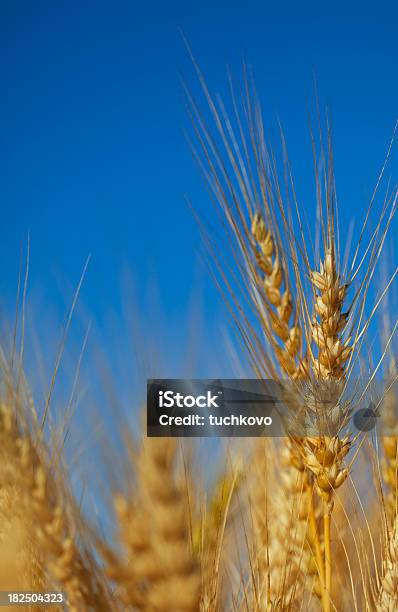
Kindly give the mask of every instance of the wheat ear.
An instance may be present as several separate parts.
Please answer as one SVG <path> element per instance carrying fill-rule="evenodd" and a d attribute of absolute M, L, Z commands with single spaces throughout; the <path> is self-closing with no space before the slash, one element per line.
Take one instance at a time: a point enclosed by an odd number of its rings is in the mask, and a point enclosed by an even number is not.
<path fill-rule="evenodd" d="M 49 591 L 44 573 L 42 560 L 37 556 L 37 550 L 34 546 L 31 527 L 21 507 L 19 490 L 15 486 L 7 487 L 2 483 L 0 487 L 0 590 L 29 591 Z M 31 611 L 39 611 L 40 606 L 32 606 Z"/>
<path fill-rule="evenodd" d="M 349 436 L 341 438 L 332 431 L 339 431 L 344 419 L 344 414 L 340 414 L 335 405 L 341 391 L 341 385 L 337 382 L 345 377 L 345 364 L 353 349 L 342 337 L 348 316 L 342 311 L 348 285 L 343 283 L 337 271 L 336 254 L 333 238 L 329 235 L 329 244 L 325 250 L 325 256 L 319 271 L 311 272 L 311 280 L 315 293 L 315 318 L 313 324 L 313 338 L 318 350 L 318 355 L 312 354 L 312 365 L 313 371 L 320 384 L 315 383 L 307 408 L 315 414 L 317 421 L 316 437 L 306 437 L 304 441 L 304 462 L 314 475 L 317 488 L 324 505 L 325 580 L 323 598 L 324 611 L 329 612 L 332 583 L 331 532 L 331 515 L 333 507 L 333 491 L 341 486 L 348 476 L 348 471 L 344 465 L 344 460 L 351 447 L 351 441 Z M 330 401 L 331 411 L 325 410 L 325 399 Z"/>
<path fill-rule="evenodd" d="M 291 293 L 282 264 L 277 245 L 270 230 L 267 226 L 262 215 L 258 213 L 252 218 L 252 234 L 255 241 L 254 251 L 265 299 L 265 304 L 270 323 L 267 327 L 271 329 L 274 339 L 272 345 L 281 368 L 292 379 L 302 378 L 308 376 L 308 364 L 302 359 L 300 354 L 302 346 L 302 331 L 294 320 L 294 304 Z"/>
<path fill-rule="evenodd" d="M 115 499 L 115 506 L 119 527 L 119 538 L 128 557 L 124 558 L 105 550 L 108 563 L 108 574 L 121 588 L 124 603 L 140 609 L 167 612 L 171 610 L 191 612 L 199 610 L 201 575 L 192 553 L 188 527 L 188 512 L 185 494 L 175 481 L 173 468 L 175 453 L 175 442 L 171 439 L 161 438 L 157 439 L 145 438 L 137 462 L 137 467 L 139 483 L 136 497 L 119 495 Z"/>
<path fill-rule="evenodd" d="M 76 537 L 60 496 L 58 484 L 51 473 L 45 447 L 40 439 L 33 441 L 28 432 L 22 430 L 18 427 L 14 411 L 5 402 L 0 407 L 0 425 L 2 462 L 1 475 L 2 486 L 6 487 L 12 485 L 18 489 L 19 503 L 31 534 L 32 542 L 37 558 L 41 559 L 48 575 L 48 585 L 55 584 L 66 594 L 70 610 L 107 610 L 111 609 L 106 589 L 96 575 L 95 563 L 89 556 L 81 553 L 76 543 Z"/>
<path fill-rule="evenodd" d="M 270 441 L 261 439 L 256 443 L 252 460 L 253 472 L 250 489 L 250 509 L 253 525 L 253 541 L 252 564 L 254 568 L 255 581 L 252 586 L 253 608 L 264 611 L 273 606 L 280 606 L 274 609 L 299 609 L 305 596 L 305 589 L 307 585 L 307 578 L 311 572 L 311 551 L 307 544 L 308 533 L 309 491 L 305 469 L 298 469 L 292 462 L 292 453 L 288 446 L 283 447 L 279 456 L 280 461 L 275 458 L 276 450 Z"/>
<path fill-rule="evenodd" d="M 348 341 L 344 342 L 341 337 L 348 319 L 348 314 L 342 312 L 343 305 L 347 290 L 347 284 L 343 283 L 337 271 L 336 258 L 334 245 L 333 244 L 326 249 L 324 261 L 320 266 L 319 272 L 311 272 L 311 280 L 316 292 L 315 307 L 316 317 L 313 324 L 313 338 L 318 348 L 318 357 L 313 357 L 313 369 L 316 376 L 323 380 L 334 380 L 343 378 L 345 373 L 345 364 L 352 351 Z"/>

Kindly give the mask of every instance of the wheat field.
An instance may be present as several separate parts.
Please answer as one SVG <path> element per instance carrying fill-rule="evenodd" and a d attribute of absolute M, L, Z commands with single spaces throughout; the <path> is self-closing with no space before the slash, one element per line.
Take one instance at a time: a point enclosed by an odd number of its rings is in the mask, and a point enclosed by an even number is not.
<path fill-rule="evenodd" d="M 383 279 L 379 268 L 397 208 L 396 187 L 381 194 L 384 167 L 360 228 L 349 241 L 339 223 L 330 129 L 324 138 L 313 138 L 315 184 L 313 215 L 297 201 L 289 162 L 286 155 L 282 167 L 267 144 L 259 104 L 247 81 L 241 107 L 233 96 L 230 115 L 221 100 L 213 99 L 199 70 L 206 110 L 186 91 L 192 126 L 191 147 L 209 187 L 225 248 L 219 248 L 205 227 L 204 236 L 217 281 L 243 347 L 244 358 L 255 377 L 289 381 L 290 420 L 284 438 L 231 440 L 210 487 L 201 484 L 192 465 L 201 461 L 187 441 L 147 437 L 144 430 L 125 436 L 126 465 L 120 483 L 108 482 L 112 528 L 102 532 L 73 491 L 60 426 L 48 426 L 50 406 L 36 406 L 17 358 L 4 347 L 0 356 L 1 382 L 0 413 L 0 591 L 64 592 L 68 610 L 140 610 L 148 612 L 218 611 L 259 612 L 300 610 L 338 612 L 398 610 L 398 448 L 396 375 L 397 370 L 396 313 L 388 306 L 395 275 L 395 262 L 388 261 L 389 275 Z M 351 416 L 365 393 L 371 393 L 376 380 L 381 391 L 373 398 L 381 417 L 378 433 L 353 430 Z M 38 602 L 28 609 L 57 609 Z M 382 340 L 377 347 L 370 335 L 373 330 Z"/>

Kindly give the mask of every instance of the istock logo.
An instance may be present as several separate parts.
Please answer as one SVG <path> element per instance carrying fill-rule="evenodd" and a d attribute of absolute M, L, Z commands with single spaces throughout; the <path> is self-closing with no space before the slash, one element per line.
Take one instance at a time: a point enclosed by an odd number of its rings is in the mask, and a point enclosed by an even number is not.
<path fill-rule="evenodd" d="M 185 395 L 181 393 L 175 393 L 171 390 L 165 391 L 160 390 L 158 396 L 159 408 L 170 408 L 176 406 L 180 408 L 185 407 L 190 408 L 195 406 L 201 408 L 219 408 L 217 401 L 222 393 L 220 390 L 216 395 L 212 395 L 211 391 L 207 391 L 205 395 L 200 395 L 196 396 L 190 395 Z"/>
<path fill-rule="evenodd" d="M 275 381 L 264 381 L 257 379 L 149 379 L 147 385 L 147 436 L 152 437 L 247 437 L 284 435 L 283 423 L 276 405 L 278 401 L 277 393 L 278 385 Z"/>

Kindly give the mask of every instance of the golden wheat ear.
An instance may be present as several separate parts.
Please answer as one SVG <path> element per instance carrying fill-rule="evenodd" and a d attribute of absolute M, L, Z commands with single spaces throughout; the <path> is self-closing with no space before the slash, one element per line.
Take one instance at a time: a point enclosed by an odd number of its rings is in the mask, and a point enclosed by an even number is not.
<path fill-rule="evenodd" d="M 59 449 L 55 453 L 51 435 L 46 439 L 21 368 L 16 381 L 11 366 L 0 348 L 0 486 L 1 496 L 0 513 L 12 516 L 14 520 L 2 522 L 4 532 L 0 537 L 0 549 L 3 536 L 6 542 L 11 529 L 15 528 L 21 548 L 19 557 L 21 570 L 17 578 L 23 581 L 26 590 L 63 591 L 71 610 L 113 609 L 104 574 L 95 559 L 95 554 L 83 527 L 84 522 L 80 509 L 74 499 L 67 475 L 62 469 L 63 459 Z"/>
<path fill-rule="evenodd" d="M 123 605 L 140 609 L 165 611 L 174 610 L 195 611 L 199 610 L 201 577 L 199 567 L 194 558 L 189 531 L 189 517 L 185 492 L 175 479 L 174 466 L 176 447 L 174 440 L 167 438 L 144 438 L 133 470 L 137 473 L 138 485 L 135 493 L 116 496 L 114 501 L 118 527 L 118 538 L 122 548 L 121 554 L 113 551 L 102 545 L 102 552 L 106 559 L 108 575 L 118 587 L 116 593 Z"/>
<path fill-rule="evenodd" d="M 1 455 L 0 482 L 3 491 L 10 489 L 18 493 L 19 518 L 27 538 L 24 542 L 24 546 L 29 554 L 30 573 L 37 566 L 36 581 L 46 585 L 48 589 L 60 590 L 65 593 L 70 609 L 105 610 L 112 609 L 111 602 L 104 577 L 91 552 L 81 542 L 83 534 L 79 531 L 76 505 L 71 501 L 73 496 L 65 487 L 67 480 L 62 479 L 55 467 L 48 449 L 40 435 L 35 436 L 25 427 L 19 427 L 12 405 L 3 401 L 0 405 L 0 421 Z"/>

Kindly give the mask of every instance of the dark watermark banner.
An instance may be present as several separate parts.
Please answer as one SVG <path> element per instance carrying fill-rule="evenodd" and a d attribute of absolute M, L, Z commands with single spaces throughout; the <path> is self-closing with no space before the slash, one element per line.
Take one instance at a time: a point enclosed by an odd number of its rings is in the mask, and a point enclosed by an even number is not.
<path fill-rule="evenodd" d="M 360 391 L 351 389 L 351 393 L 339 383 L 312 383 L 300 387 L 283 381 L 248 379 L 149 379 L 147 385 L 147 435 L 151 437 L 255 437 L 264 436 L 268 437 L 334 435 L 341 434 L 347 427 L 352 431 L 371 431 L 378 426 L 378 404 Z"/>

